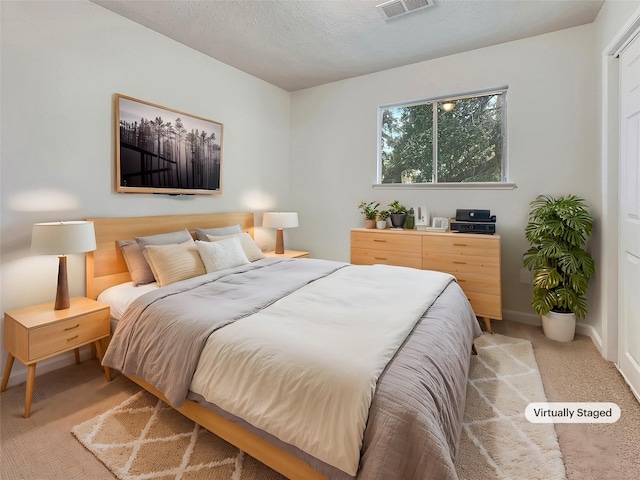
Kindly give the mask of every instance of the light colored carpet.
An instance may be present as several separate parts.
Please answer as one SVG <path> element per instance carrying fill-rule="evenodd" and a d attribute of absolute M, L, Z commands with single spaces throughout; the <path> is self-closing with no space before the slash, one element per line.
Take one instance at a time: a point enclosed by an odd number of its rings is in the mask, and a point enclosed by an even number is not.
<path fill-rule="evenodd" d="M 530 342 L 498 335 L 485 335 L 476 341 L 478 355 L 472 357 L 460 454 L 457 463 L 460 479 L 565 479 L 565 471 L 554 427 L 549 424 L 530 424 L 524 417 L 524 408 L 532 401 L 547 401 Z M 140 392 L 114 408 L 73 428 L 73 434 L 121 480 L 182 478 L 195 479 L 264 480 L 282 478 L 274 472 L 198 426 L 146 392 Z"/>

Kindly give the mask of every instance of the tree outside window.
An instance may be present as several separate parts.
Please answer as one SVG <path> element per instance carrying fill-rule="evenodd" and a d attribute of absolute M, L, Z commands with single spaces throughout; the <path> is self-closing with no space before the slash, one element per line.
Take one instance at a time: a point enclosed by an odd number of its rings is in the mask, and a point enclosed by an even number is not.
<path fill-rule="evenodd" d="M 450 98 L 390 106 L 381 108 L 380 149 L 381 175 L 380 184 L 406 183 L 432 183 L 505 182 L 505 145 L 504 124 L 506 90 Z"/>

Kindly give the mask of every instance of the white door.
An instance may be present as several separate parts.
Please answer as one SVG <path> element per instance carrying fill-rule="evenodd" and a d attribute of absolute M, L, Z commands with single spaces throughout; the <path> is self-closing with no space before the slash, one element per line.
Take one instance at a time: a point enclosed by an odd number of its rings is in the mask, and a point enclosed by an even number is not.
<path fill-rule="evenodd" d="M 619 304 L 619 369 L 640 399 L 640 160 L 640 39 L 636 38 L 620 55 L 620 103 L 621 119 L 620 127 L 621 137 L 620 193 Z"/>

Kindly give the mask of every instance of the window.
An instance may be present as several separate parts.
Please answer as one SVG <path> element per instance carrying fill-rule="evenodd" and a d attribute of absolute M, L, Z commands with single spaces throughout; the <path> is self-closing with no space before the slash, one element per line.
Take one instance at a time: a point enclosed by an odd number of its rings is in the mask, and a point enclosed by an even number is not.
<path fill-rule="evenodd" d="M 448 98 L 380 107 L 379 170 L 379 184 L 414 184 L 506 182 L 505 153 L 505 103 L 506 89 Z"/>

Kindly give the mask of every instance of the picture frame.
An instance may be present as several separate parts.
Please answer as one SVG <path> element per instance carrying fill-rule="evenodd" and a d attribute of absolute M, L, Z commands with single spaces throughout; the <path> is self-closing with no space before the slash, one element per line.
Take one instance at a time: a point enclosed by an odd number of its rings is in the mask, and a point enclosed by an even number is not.
<path fill-rule="evenodd" d="M 221 194 L 221 176 L 223 127 L 222 123 L 120 94 L 115 94 L 116 180 L 116 191 L 120 193 L 145 193 L 179 195 L 207 194 L 212 195 Z"/>

